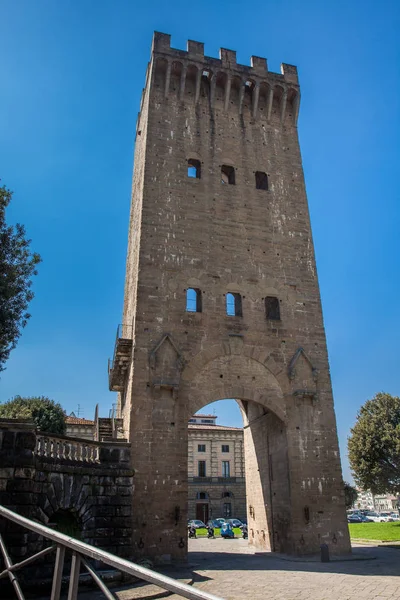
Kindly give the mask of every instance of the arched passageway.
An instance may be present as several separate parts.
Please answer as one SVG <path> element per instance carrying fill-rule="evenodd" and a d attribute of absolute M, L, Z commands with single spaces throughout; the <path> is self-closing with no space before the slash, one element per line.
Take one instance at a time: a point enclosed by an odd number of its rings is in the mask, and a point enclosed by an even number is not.
<path fill-rule="evenodd" d="M 153 405 L 150 411 L 135 409 L 131 423 L 142 434 L 131 438 L 136 471 L 135 475 L 133 536 L 136 555 L 153 555 L 158 560 L 168 560 L 172 557 L 184 558 L 187 552 L 186 531 L 188 508 L 188 422 L 191 416 L 216 400 L 232 398 L 238 402 L 243 416 L 246 490 L 246 513 L 249 531 L 249 543 L 260 549 L 295 554 L 318 553 L 321 542 L 330 543 L 336 553 L 347 552 L 349 547 L 348 530 L 344 515 L 340 467 L 334 473 L 329 460 L 337 461 L 337 441 L 334 429 L 330 428 L 330 405 L 326 404 L 323 412 L 324 390 L 317 387 L 316 371 L 302 349 L 297 351 L 284 370 L 277 364 L 272 353 L 264 348 L 245 344 L 242 336 L 231 335 L 230 341 L 207 347 L 184 364 L 178 348 L 170 336 L 165 335 L 149 356 L 154 386 L 150 387 Z M 209 502 L 205 496 L 195 500 L 200 506 L 202 520 L 208 516 Z M 206 485 L 197 491 L 211 494 Z M 155 471 L 154 464 L 163 466 Z"/>
<path fill-rule="evenodd" d="M 213 421 L 206 418 L 191 419 L 197 424 L 189 424 L 189 517 L 201 520 L 205 522 L 209 519 L 224 518 L 246 519 L 248 523 L 249 543 L 267 550 L 286 552 L 290 550 L 288 543 L 288 534 L 290 526 L 290 493 L 287 448 L 286 427 L 284 422 L 264 406 L 251 400 L 237 400 L 240 410 L 234 421 L 235 427 L 226 426 L 223 418 L 213 424 L 199 424 L 205 421 Z M 201 407 L 200 417 L 210 417 L 213 410 L 213 404 Z M 229 404 L 232 411 L 232 401 L 218 402 L 219 407 L 224 404 Z"/>

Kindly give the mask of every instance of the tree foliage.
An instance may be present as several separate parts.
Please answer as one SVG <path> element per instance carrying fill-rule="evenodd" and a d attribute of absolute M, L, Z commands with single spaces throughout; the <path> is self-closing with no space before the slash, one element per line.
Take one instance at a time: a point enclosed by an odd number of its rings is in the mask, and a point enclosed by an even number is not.
<path fill-rule="evenodd" d="M 346 509 L 351 508 L 355 503 L 357 499 L 358 495 L 356 488 L 352 486 L 348 483 L 344 481 L 345 502 Z"/>
<path fill-rule="evenodd" d="M 30 397 L 24 398 L 16 395 L 16 397 L 0 405 L 0 418 L 22 418 L 31 419 L 40 431 L 58 434 L 64 434 L 66 429 L 65 420 L 65 413 L 60 404 L 46 397 Z"/>
<path fill-rule="evenodd" d="M 365 490 L 369 490 L 373 493 L 400 493 L 400 398 L 386 393 L 378 393 L 375 397 L 365 403 L 359 411 L 356 423 L 351 432 L 348 442 L 349 459 L 356 483 Z"/>
<path fill-rule="evenodd" d="M 19 224 L 10 227 L 6 223 L 5 212 L 12 198 L 12 192 L 0 185 L 0 372 L 4 369 L 4 365 L 10 354 L 16 345 L 22 329 L 26 324 L 31 315 L 27 312 L 28 306 L 34 295 L 31 289 L 32 281 L 32 276 L 37 274 L 36 266 L 42 260 L 37 253 L 31 253 L 30 244 L 31 240 L 27 239 L 24 226 Z"/>

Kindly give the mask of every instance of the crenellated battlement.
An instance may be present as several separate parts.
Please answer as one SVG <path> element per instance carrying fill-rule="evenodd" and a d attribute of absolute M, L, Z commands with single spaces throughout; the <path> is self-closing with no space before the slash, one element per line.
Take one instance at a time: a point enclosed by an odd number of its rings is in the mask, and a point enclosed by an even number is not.
<path fill-rule="evenodd" d="M 250 61 L 250 66 L 238 64 L 236 58 L 236 51 L 223 48 L 220 48 L 219 54 L 219 58 L 205 56 L 204 51 L 204 43 L 190 40 L 187 41 L 187 51 L 176 49 L 171 47 L 171 35 L 154 31 L 152 47 L 152 52 L 167 55 L 172 58 L 189 59 L 207 64 L 218 68 L 220 67 L 240 72 L 246 75 L 254 75 L 264 77 L 268 74 L 278 81 L 286 82 L 291 84 L 298 85 L 298 75 L 296 66 L 283 63 L 281 65 L 281 73 L 268 72 L 267 58 L 255 56 L 251 56 Z"/>
<path fill-rule="evenodd" d="M 182 101 L 190 101 L 197 105 L 203 101 L 212 109 L 233 110 L 253 120 L 260 118 L 277 123 L 288 125 L 297 125 L 300 95 L 297 67 L 282 62 L 280 74 L 269 71 L 266 57 L 251 56 L 250 66 L 237 64 L 236 51 L 223 48 L 220 49 L 219 58 L 204 56 L 204 43 L 188 40 L 186 51 L 171 48 L 171 35 L 155 31 L 152 44 L 152 58 L 154 78 L 154 84 L 165 97 L 175 96 Z"/>

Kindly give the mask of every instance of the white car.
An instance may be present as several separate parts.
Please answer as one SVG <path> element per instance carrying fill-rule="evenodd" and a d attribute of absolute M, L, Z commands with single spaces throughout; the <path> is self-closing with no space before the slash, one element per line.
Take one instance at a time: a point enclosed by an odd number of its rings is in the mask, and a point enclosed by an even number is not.
<path fill-rule="evenodd" d="M 381 520 L 381 522 L 393 522 L 394 519 L 393 518 L 391 514 L 392 513 L 386 512 L 381 512 L 379 516 L 380 516 Z"/>
<path fill-rule="evenodd" d="M 400 519 L 399 513 L 393 512 L 391 513 L 390 514 L 391 518 L 392 516 L 393 521 L 399 521 Z"/>
<path fill-rule="evenodd" d="M 366 511 L 365 515 L 370 521 L 377 522 L 385 522 L 392 521 L 394 520 L 390 517 L 389 513 L 378 513 L 374 511 Z"/>

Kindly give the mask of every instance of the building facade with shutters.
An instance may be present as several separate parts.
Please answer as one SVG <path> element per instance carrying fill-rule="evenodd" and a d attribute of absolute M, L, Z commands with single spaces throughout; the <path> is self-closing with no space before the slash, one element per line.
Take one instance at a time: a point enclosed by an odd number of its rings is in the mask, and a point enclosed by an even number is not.
<path fill-rule="evenodd" d="M 197 414 L 189 420 L 188 461 L 188 519 L 199 519 L 205 522 L 209 519 L 221 517 L 226 518 L 246 518 L 246 496 L 244 463 L 243 429 L 239 428 L 216 425 L 216 415 Z"/>

